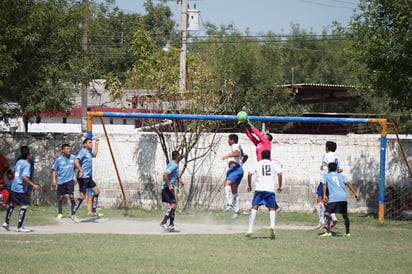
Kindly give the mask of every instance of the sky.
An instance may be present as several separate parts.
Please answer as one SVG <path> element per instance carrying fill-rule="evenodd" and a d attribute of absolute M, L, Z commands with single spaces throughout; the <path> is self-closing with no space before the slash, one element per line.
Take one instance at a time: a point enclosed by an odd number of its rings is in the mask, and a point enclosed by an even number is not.
<path fill-rule="evenodd" d="M 248 29 L 251 34 L 268 33 L 270 30 L 276 34 L 288 34 L 291 30 L 291 23 L 299 24 L 300 27 L 306 30 L 321 34 L 325 27 L 330 26 L 333 21 L 337 21 L 343 26 L 347 26 L 350 19 L 354 14 L 354 10 L 357 6 L 360 0 L 188 0 L 189 9 L 194 9 L 196 4 L 196 9 L 200 11 L 200 21 L 201 25 L 207 22 L 211 23 L 217 26 L 224 25 L 233 24 L 238 31 L 243 32 Z M 124 13 L 134 13 L 145 14 L 146 12 L 143 6 L 146 0 L 116 0 L 117 5 Z M 156 4 L 168 5 L 173 13 L 175 21 L 180 25 L 180 17 L 181 5 L 176 3 L 176 0 L 170 0 L 165 3 L 159 0 L 152 0 Z M 196 32 L 192 34 L 196 37 Z"/>

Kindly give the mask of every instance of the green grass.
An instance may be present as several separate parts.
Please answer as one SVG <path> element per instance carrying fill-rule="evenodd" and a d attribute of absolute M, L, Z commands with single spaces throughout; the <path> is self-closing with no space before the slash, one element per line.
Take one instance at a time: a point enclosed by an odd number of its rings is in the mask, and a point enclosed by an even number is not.
<path fill-rule="evenodd" d="M 52 235 L 32 234 L 14 234 L 0 233 L 0 240 L 2 252 L 2 273 L 195 273 L 410 273 L 412 268 L 410 257 L 412 242 L 412 222 L 386 222 L 382 225 L 374 218 L 350 215 L 352 239 L 342 238 L 343 225 L 341 225 L 335 237 L 327 238 L 318 237 L 318 230 L 276 230 L 277 240 L 270 240 L 267 230 L 257 231 L 250 240 L 242 234 L 214 235 L 194 235 L 172 234 L 144 235 L 90 234 L 56 234 Z M 37 225 L 49 225 L 55 223 L 54 217 L 56 209 L 52 207 L 39 207 L 31 206 L 28 215 L 26 227 Z M 277 217 L 277 224 L 312 225 L 316 222 L 316 214 L 283 213 Z M 205 218 L 212 219 L 217 223 L 227 222 L 227 218 L 219 211 L 193 212 L 177 216 L 178 220 L 195 222 Z M 148 211 L 137 209 L 129 209 L 127 218 L 143 220 L 159 220 L 164 211 Z M 104 209 L 105 218 L 124 218 L 121 210 L 112 210 Z M 256 223 L 266 224 L 268 217 L 267 213 L 259 213 Z M 79 215 L 86 214 L 83 208 Z M 5 214 L 0 214 L 1 219 Z"/>

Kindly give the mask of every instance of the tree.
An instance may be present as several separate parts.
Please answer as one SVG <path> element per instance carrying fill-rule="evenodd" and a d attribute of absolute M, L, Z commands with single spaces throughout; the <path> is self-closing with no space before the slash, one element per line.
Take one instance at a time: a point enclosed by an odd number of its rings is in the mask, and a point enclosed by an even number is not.
<path fill-rule="evenodd" d="M 140 27 L 141 23 L 141 16 L 137 14 L 126 14 L 120 11 L 117 8 L 109 9 L 104 5 L 96 6 L 95 16 L 89 19 L 89 44 L 91 59 L 94 63 L 96 70 L 96 78 L 106 78 L 115 77 L 125 83 L 127 71 L 131 69 L 133 62 L 132 55 L 130 49 L 134 34 Z"/>
<path fill-rule="evenodd" d="M 131 47 L 131 52 L 133 56 L 133 66 L 128 75 L 126 86 L 132 88 L 147 89 L 152 98 L 156 98 L 156 103 L 151 104 L 150 111 L 153 111 L 153 105 L 156 105 L 155 110 L 160 112 L 173 113 L 187 112 L 192 113 L 200 113 L 210 111 L 214 97 L 209 95 L 207 88 L 210 82 L 208 70 L 200 59 L 192 54 L 187 54 L 187 91 L 181 94 L 178 88 L 180 51 L 172 40 L 164 40 L 173 29 L 167 30 L 162 22 L 169 22 L 171 14 L 165 10 L 164 6 L 153 6 L 150 0 L 145 4 L 148 14 L 143 15 L 145 27 L 136 31 Z M 188 171 L 195 173 L 201 159 L 211 152 L 215 143 L 213 135 L 208 144 L 199 144 L 199 140 L 202 133 L 215 129 L 217 124 L 210 121 L 187 121 L 173 120 L 164 122 L 144 120 L 144 126 L 157 134 L 161 146 L 167 163 L 172 151 L 177 150 L 182 154 L 181 175 Z M 190 182 L 186 188 L 189 195 L 186 198 L 186 206 L 191 206 L 195 196 L 200 193 L 196 190 L 200 184 L 197 177 L 193 175 Z M 166 41 L 170 41 L 170 45 L 167 51 L 163 50 Z M 143 102 L 140 107 L 145 107 Z M 149 26 L 153 26 L 149 29 L 145 29 Z"/>
<path fill-rule="evenodd" d="M 354 42 L 353 47 L 353 56 L 355 60 L 363 63 L 367 67 L 368 73 L 365 78 L 364 86 L 369 87 L 369 90 L 373 96 L 378 97 L 385 98 L 386 102 L 390 101 L 389 105 L 382 106 L 382 109 L 395 109 L 399 113 L 400 109 L 410 114 L 412 107 L 412 49 L 411 45 L 412 37 L 412 2 L 408 0 L 399 0 L 395 1 L 385 0 L 376 0 L 368 1 L 362 0 L 359 6 L 359 13 L 353 17 L 349 30 Z"/>
<path fill-rule="evenodd" d="M 82 77 L 80 68 L 86 66 L 82 61 L 82 51 L 80 43 L 82 32 L 79 26 L 82 18 L 81 7 L 76 1 L 33 1 L 18 0 L 14 1 L 0 1 L 0 10 L 1 25 L 0 32 L 0 58 L 2 65 L 0 71 L 1 78 L 0 87 L 0 105 L 10 101 L 19 103 L 27 129 L 28 119 L 40 112 L 54 112 L 63 110 L 72 104 L 72 95 L 77 89 L 74 84 Z"/>
<path fill-rule="evenodd" d="M 284 82 L 284 74 L 283 69 L 284 59 L 279 44 L 279 38 L 273 34 L 257 36 L 239 33 L 230 26 L 223 26 L 219 29 L 209 24 L 208 34 L 211 38 L 194 40 L 193 45 L 190 46 L 191 51 L 202 60 L 204 64 L 208 67 L 211 74 L 210 79 L 213 79 L 213 85 L 209 91 L 211 95 L 216 97 L 218 103 L 214 106 L 220 113 L 235 114 L 242 109 L 252 115 L 289 115 L 299 113 L 299 108 L 293 107 L 293 98 L 282 86 Z M 278 131 L 274 124 L 270 124 L 269 129 Z"/>

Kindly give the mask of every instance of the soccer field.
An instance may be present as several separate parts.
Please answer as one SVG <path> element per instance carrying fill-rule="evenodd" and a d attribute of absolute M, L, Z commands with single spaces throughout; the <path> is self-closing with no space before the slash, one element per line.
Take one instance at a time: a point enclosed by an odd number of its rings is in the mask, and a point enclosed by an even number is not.
<path fill-rule="evenodd" d="M 242 216 L 234 222 L 228 216 L 218 212 L 203 212 L 179 216 L 182 233 L 162 233 L 157 223 L 163 212 L 131 211 L 128 217 L 124 218 L 119 215 L 120 210 L 105 211 L 105 216 L 100 220 L 89 220 L 84 216 L 81 223 L 73 225 L 62 219 L 58 224 L 50 213 L 52 209 L 29 212 L 27 228 L 37 228 L 33 233 L 21 234 L 3 231 L 0 234 L 0 240 L 2 249 L 3 273 L 172 273 L 322 273 L 410 273 L 412 268 L 410 257 L 412 238 L 412 224 L 407 222 L 392 222 L 379 225 L 376 219 L 359 216 L 351 216 L 352 223 L 351 238 L 343 238 L 343 225 L 339 224 L 335 231 L 335 237 L 325 238 L 317 236 L 320 232 L 309 226 L 315 214 L 281 213 L 277 219 L 276 240 L 270 240 L 266 225 L 268 216 L 265 212 L 260 214 L 256 224 L 258 229 L 252 238 L 246 238 L 242 231 L 247 228 L 247 216 Z M 142 228 L 154 226 L 153 231 L 141 233 Z M 201 228 L 199 233 L 186 231 L 197 227 Z M 98 233 L 92 231 L 82 232 L 89 225 Z M 109 225 L 113 231 L 109 232 L 101 229 Z M 58 232 L 60 226 L 69 229 Z M 121 228 L 128 225 L 137 227 Z"/>

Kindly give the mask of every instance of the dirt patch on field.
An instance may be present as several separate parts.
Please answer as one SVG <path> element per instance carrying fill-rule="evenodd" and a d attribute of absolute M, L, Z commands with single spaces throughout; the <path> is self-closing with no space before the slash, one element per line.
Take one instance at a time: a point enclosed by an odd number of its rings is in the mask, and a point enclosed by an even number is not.
<path fill-rule="evenodd" d="M 125 234 L 145 234 L 149 235 L 164 234 L 176 234 L 178 233 L 164 233 L 158 221 L 152 221 L 142 220 L 144 221 L 125 219 L 93 218 L 79 219 L 79 223 L 74 223 L 70 218 L 63 218 L 55 225 L 25 227 L 31 230 L 31 233 L 42 234 L 76 233 L 86 233 Z M 247 221 L 242 220 L 232 221 L 229 220 L 227 224 L 215 224 L 210 221 L 203 220 L 197 223 L 181 222 L 177 223 L 181 231 L 179 234 L 221 234 L 244 233 L 247 231 Z M 302 226 L 279 225 L 275 229 L 314 230 L 314 227 Z M 6 233 L 15 233 L 15 227 L 10 227 L 10 231 Z M 258 230 L 266 227 L 255 225 L 254 229 Z"/>

